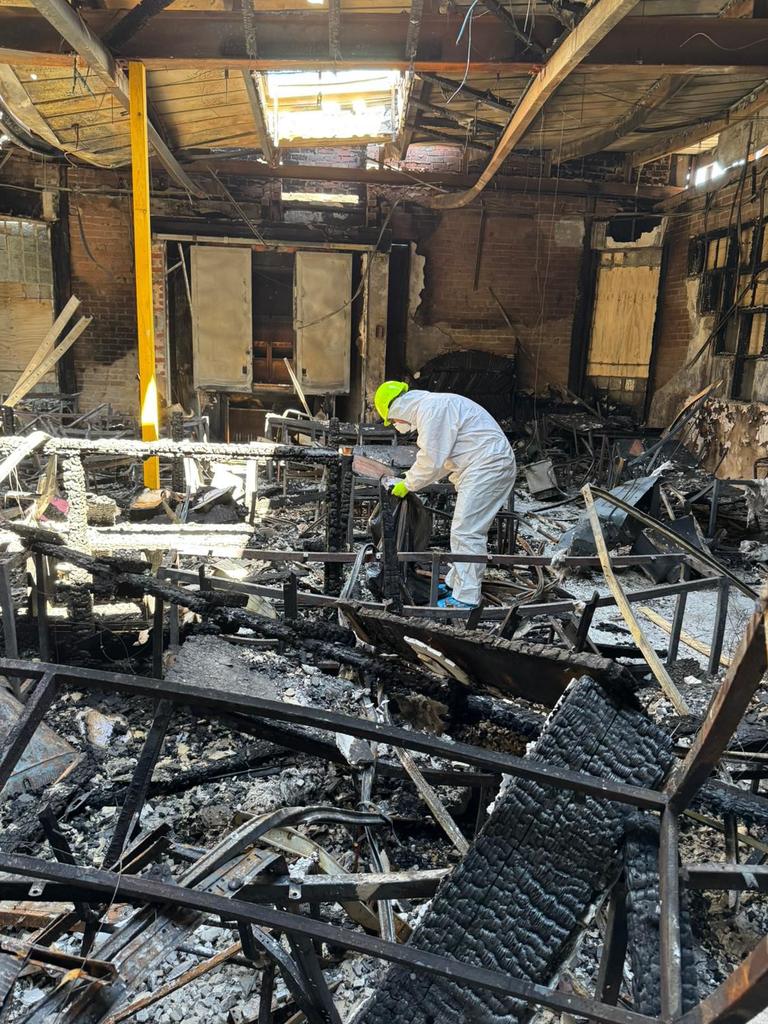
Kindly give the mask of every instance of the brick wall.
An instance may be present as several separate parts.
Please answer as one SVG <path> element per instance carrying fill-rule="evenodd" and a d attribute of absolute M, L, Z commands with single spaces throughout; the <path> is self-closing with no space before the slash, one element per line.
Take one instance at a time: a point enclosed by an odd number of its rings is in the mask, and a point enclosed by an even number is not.
<path fill-rule="evenodd" d="M 581 199 L 511 195 L 505 197 L 489 195 L 485 200 L 486 216 L 477 282 L 475 286 L 480 218 L 480 204 L 436 215 L 414 209 L 409 215 L 395 214 L 392 225 L 395 239 L 409 237 L 417 242 L 416 253 L 423 257 L 424 286 L 419 307 L 414 311 L 408 326 L 406 361 L 412 373 L 434 356 L 453 349 L 472 348 L 504 355 L 517 355 L 520 385 L 545 393 L 549 385 L 567 386 L 573 325 L 583 247 L 585 204 Z M 503 306 L 514 328 L 510 331 L 492 291 Z M 599 213 L 608 213 L 612 209 L 601 203 Z"/>
<path fill-rule="evenodd" d="M 107 172 L 75 167 L 67 172 L 70 195 L 69 229 L 71 252 L 71 285 L 73 293 L 81 299 L 83 312 L 93 317 L 93 322 L 73 350 L 77 389 L 80 393 L 79 408 L 85 410 L 106 401 L 119 411 L 136 413 L 138 402 L 135 301 L 131 213 L 129 196 L 130 180 L 127 173 Z M 110 190 L 111 195 L 94 195 L 96 188 L 100 191 Z"/>

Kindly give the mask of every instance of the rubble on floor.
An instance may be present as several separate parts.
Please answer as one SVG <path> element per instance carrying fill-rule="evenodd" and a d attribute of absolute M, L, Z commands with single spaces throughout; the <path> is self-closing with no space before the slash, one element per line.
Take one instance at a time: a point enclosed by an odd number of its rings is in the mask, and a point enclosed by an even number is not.
<path fill-rule="evenodd" d="M 759 481 L 715 481 L 683 446 L 690 414 L 662 436 L 563 402 L 530 430 L 516 422 L 519 486 L 494 526 L 480 609 L 440 611 L 435 598 L 447 567 L 451 489 L 443 484 L 398 506 L 378 481 L 414 457 L 390 432 L 309 420 L 301 429 L 274 418 L 266 441 L 245 445 L 208 444 L 197 421 L 154 447 L 161 460 L 161 489 L 143 490 L 139 447 L 105 408 L 73 424 L 60 409 L 15 410 L 33 433 L 0 437 L 0 477 L 7 468 L 0 578 L 2 621 L 0 907 L 0 1005 L 7 1022 L 116 1024 L 124 1020 L 202 1024 L 473 1021 L 494 1024 L 564 1015 L 631 1024 L 630 1012 L 673 1019 L 713 995 L 730 1007 L 728 977 L 768 932 L 768 804 L 760 788 L 768 768 L 768 696 L 764 686 L 768 521 Z M 585 513 L 581 487 L 592 489 L 610 565 L 601 564 L 599 532 Z"/>

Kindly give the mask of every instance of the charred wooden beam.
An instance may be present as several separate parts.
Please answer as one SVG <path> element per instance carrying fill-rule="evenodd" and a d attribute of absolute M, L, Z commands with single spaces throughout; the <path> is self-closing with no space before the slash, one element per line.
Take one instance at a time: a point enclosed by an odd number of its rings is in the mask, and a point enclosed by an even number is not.
<path fill-rule="evenodd" d="M 508 973 L 541 985 L 555 978 L 584 925 L 584 916 L 606 883 L 606 869 L 617 862 L 627 816 L 615 806 L 589 798 L 577 809 L 563 792 L 515 779 L 496 799 L 493 812 L 459 869 L 442 885 L 409 941 L 416 957 L 428 953 L 454 957 L 471 965 L 492 962 Z M 531 754 L 532 758 L 572 769 L 585 767 L 601 776 L 652 786 L 661 780 L 671 757 L 670 740 L 640 709 L 626 706 L 585 676 L 573 686 L 550 720 Z M 392 967 L 358 1017 L 358 1024 L 387 1024 L 398 1019 L 418 1024 L 439 1020 L 526 1021 L 530 1013 L 519 1003 L 440 978 L 426 987 L 416 972 Z"/>
<path fill-rule="evenodd" d="M 444 131 L 433 129 L 418 122 L 414 128 L 414 133 L 429 136 L 427 137 L 437 139 L 443 142 L 453 143 L 459 146 L 491 153 L 494 148 L 486 143 L 471 138 L 463 137 L 459 135 L 452 135 Z"/>
<path fill-rule="evenodd" d="M 258 11 L 259 57 L 254 61 L 248 57 L 242 33 L 242 16 L 240 10 L 199 11 L 169 8 L 153 19 L 150 31 L 142 32 L 121 46 L 121 58 L 142 60 L 149 69 L 165 67 L 172 60 L 177 67 L 269 70 L 333 69 L 334 64 L 317 45 L 328 33 L 327 11 L 304 10 L 299 18 L 277 11 Z M 756 26 L 754 20 L 691 16 L 630 16 L 618 30 L 606 35 L 583 60 L 582 72 L 597 74 L 636 67 L 641 54 L 643 71 L 658 77 L 665 74 L 732 74 L 737 67 L 754 70 L 756 79 L 766 72 L 766 57 L 761 47 L 754 45 Z M 406 7 L 401 14 L 391 15 L 346 11 L 344 19 L 344 68 L 383 66 L 408 71 L 412 65 L 402 54 L 410 14 Z M 72 67 L 71 51 L 61 45 L 61 35 L 33 10 L 18 6 L 0 7 L 0 59 L 19 67 L 26 65 Z M 521 54 L 522 45 L 510 27 L 488 16 L 474 19 L 470 71 L 488 76 L 523 74 L 536 70 L 542 61 L 529 50 Z M 434 10 L 423 13 L 419 49 L 412 70 L 461 80 L 466 68 L 466 54 L 457 52 L 455 22 Z M 101 38 L 115 21 L 114 10 L 80 7 L 81 20 L 93 34 Z M 563 33 L 559 20 L 549 14 L 536 14 L 536 40 L 547 51 Z M 292 31 L 285 32 L 288 17 Z"/>
<path fill-rule="evenodd" d="M 458 125 L 472 129 L 485 131 L 495 134 L 500 134 L 503 129 L 502 125 L 478 118 L 471 113 L 464 113 L 455 111 L 450 108 L 418 100 L 412 100 L 412 106 L 417 110 L 436 115 Z"/>
<path fill-rule="evenodd" d="M 520 29 L 513 14 L 497 0 L 481 0 L 483 6 L 511 31 L 513 36 L 522 46 L 521 53 L 530 52 L 531 56 L 537 60 L 542 60 L 545 55 L 545 51 L 539 44 Z"/>
<path fill-rule="evenodd" d="M 335 62 L 342 60 L 341 44 L 341 0 L 329 0 L 328 5 L 328 24 L 329 56 L 330 60 Z"/>
<path fill-rule="evenodd" d="M 662 933 L 666 925 L 660 914 L 660 848 L 658 823 L 648 815 L 631 815 L 627 831 L 624 852 L 629 961 L 632 973 L 632 989 L 633 1003 L 639 1011 L 658 1017 L 661 1013 L 662 997 Z M 687 905 L 684 897 L 680 902 L 680 960 L 677 968 L 680 978 L 680 1000 L 685 1009 L 691 1008 L 697 1002 L 697 981 L 693 939 Z M 675 878 L 678 873 L 679 867 L 676 848 L 670 870 Z"/>
<path fill-rule="evenodd" d="M 110 49 L 119 51 L 121 47 L 139 32 L 155 17 L 169 7 L 173 0 L 140 0 L 135 7 L 129 9 L 102 37 L 104 44 Z"/>
<path fill-rule="evenodd" d="M 259 51 L 258 40 L 258 33 L 256 15 L 253 4 L 253 0 L 242 0 L 241 5 L 241 9 L 243 25 L 243 32 L 246 51 L 249 58 L 253 60 L 257 60 Z"/>
<path fill-rule="evenodd" d="M 411 0 L 407 36 L 406 35 L 405 55 L 406 61 L 413 64 L 417 55 L 423 12 L 423 0 Z"/>
<path fill-rule="evenodd" d="M 455 93 L 475 100 L 482 105 L 511 114 L 515 108 L 515 104 L 495 95 L 489 90 L 481 91 L 461 82 L 446 78 L 439 75 L 423 72 L 419 74 L 421 80 L 447 90 L 453 95 Z"/>

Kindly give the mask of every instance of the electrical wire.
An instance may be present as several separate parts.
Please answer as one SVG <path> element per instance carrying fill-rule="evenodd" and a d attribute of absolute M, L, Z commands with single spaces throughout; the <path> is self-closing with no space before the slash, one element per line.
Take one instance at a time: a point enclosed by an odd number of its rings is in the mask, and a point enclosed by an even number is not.
<path fill-rule="evenodd" d="M 471 56 L 472 36 L 472 22 L 475 8 L 480 0 L 473 0 L 467 11 L 456 39 L 456 45 L 460 42 L 468 22 L 468 36 L 466 64 L 463 78 L 452 95 L 447 101 L 447 105 L 450 104 L 457 94 L 461 91 L 467 80 L 469 72 Z"/>
<path fill-rule="evenodd" d="M 708 40 L 714 46 L 722 51 L 731 52 L 735 52 L 747 49 L 768 42 L 768 37 L 764 37 L 736 47 L 731 47 L 725 46 L 719 43 L 706 33 L 701 30 L 693 34 L 680 44 L 680 50 L 697 37 L 702 37 Z"/>

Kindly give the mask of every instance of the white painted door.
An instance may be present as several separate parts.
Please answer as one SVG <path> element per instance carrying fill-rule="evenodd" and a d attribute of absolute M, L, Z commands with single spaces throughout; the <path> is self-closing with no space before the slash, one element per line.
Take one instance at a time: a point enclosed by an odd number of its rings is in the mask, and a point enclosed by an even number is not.
<path fill-rule="evenodd" d="M 251 249 L 197 245 L 191 247 L 193 318 L 193 379 L 196 388 L 232 391 L 250 391 L 252 384 L 252 302 Z"/>
<path fill-rule="evenodd" d="M 349 392 L 350 383 L 352 254 L 317 251 L 299 251 L 296 255 L 295 280 L 295 302 L 296 360 L 299 380 L 304 391 L 309 394 L 344 394 Z"/>

